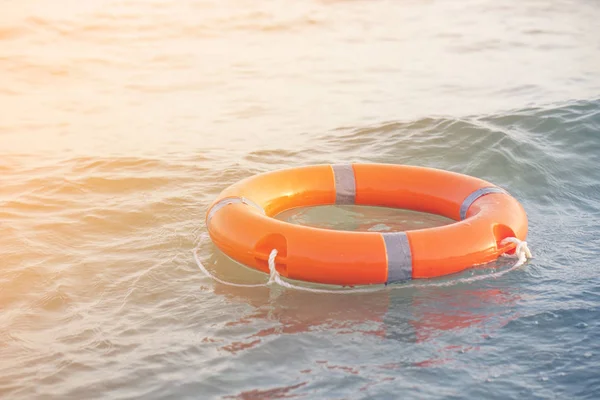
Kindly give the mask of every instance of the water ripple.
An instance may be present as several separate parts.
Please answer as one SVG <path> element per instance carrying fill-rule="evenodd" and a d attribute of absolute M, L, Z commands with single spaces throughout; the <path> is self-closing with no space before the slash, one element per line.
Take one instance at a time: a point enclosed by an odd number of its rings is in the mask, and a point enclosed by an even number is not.
<path fill-rule="evenodd" d="M 372 2 L 338 1 L 282 2 L 150 1 L 15 3 L 0 15 L 1 120 L 0 130 L 0 398 L 392 398 L 399 393 L 408 398 L 598 398 L 600 280 L 598 265 L 600 211 L 600 114 L 597 22 L 600 10 L 594 2 L 579 1 L 571 8 L 560 1 L 517 3 L 476 0 L 469 7 L 455 2 Z M 374 162 L 430 166 L 477 176 L 506 188 L 524 205 L 530 224 L 528 241 L 535 255 L 528 265 L 497 278 L 436 288 L 409 288 L 349 296 L 311 294 L 276 288 L 232 288 L 211 281 L 198 272 L 191 251 L 205 232 L 205 213 L 210 203 L 226 186 L 257 173 L 308 164 Z M 290 211 L 282 217 L 292 222 L 355 230 L 359 219 L 367 229 L 381 231 L 446 223 L 440 219 L 334 208 Z M 219 276 L 242 283 L 265 282 L 265 275 L 236 264 L 209 242 L 200 244 L 201 258 Z M 446 279 L 485 275 L 505 266 L 500 261 Z"/>

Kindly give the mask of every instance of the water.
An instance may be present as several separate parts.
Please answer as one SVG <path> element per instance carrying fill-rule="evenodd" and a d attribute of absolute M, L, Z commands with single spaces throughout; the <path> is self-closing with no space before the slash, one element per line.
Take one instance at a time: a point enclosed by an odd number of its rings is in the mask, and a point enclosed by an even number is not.
<path fill-rule="evenodd" d="M 390 1 L 215 1 L 130 0 L 95 2 L 25 0 L 0 5 L 0 397 L 9 399 L 56 398 L 231 398 L 236 399 L 275 398 L 600 398 L 600 61 L 600 5 L 593 1 Z M 191 254 L 203 233 L 206 208 L 222 189 L 246 176 L 283 167 L 337 162 L 385 162 L 436 167 L 477 176 L 507 188 L 525 206 L 530 222 L 529 243 L 535 257 L 526 267 L 497 278 L 436 288 L 404 288 L 367 294 L 318 295 L 277 288 L 230 288 L 202 277 Z M 297 210 L 281 217 L 293 222 L 347 229 L 388 230 L 446 223 L 438 218 L 407 213 L 344 207 L 326 210 Z M 204 263 L 220 277 L 243 283 L 265 282 L 265 276 L 230 262 L 208 241 L 199 246 Z M 492 272 L 496 266 L 488 266 L 451 279 Z"/>

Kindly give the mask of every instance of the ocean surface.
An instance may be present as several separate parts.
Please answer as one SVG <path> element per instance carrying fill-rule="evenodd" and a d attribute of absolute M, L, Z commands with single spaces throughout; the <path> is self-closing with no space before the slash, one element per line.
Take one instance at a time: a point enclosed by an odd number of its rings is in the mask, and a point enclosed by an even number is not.
<path fill-rule="evenodd" d="M 542 399 L 600 399 L 600 2 L 591 0 L 346 1 L 342 0 L 121 0 L 117 1 L 27 0 L 0 3 L 0 398 L 5 399 Z M 535 257 L 526 265 L 494 279 L 492 272 L 508 267 L 506 260 L 440 280 L 451 284 L 441 287 L 394 286 L 374 293 L 316 294 L 276 287 L 239 288 L 218 284 L 202 274 L 192 254 L 196 246 L 203 265 L 220 278 L 240 283 L 265 283 L 268 277 L 230 261 L 209 241 L 204 241 L 206 207 L 225 187 L 253 174 L 288 167 L 337 162 L 379 162 L 434 167 L 476 176 L 506 188 L 524 205 L 530 224 L 528 243 Z M 438 217 L 395 210 L 352 207 L 297 209 L 279 217 L 290 222 L 339 229 L 402 230 L 447 223 Z M 490 275 L 474 282 L 462 278 Z"/>

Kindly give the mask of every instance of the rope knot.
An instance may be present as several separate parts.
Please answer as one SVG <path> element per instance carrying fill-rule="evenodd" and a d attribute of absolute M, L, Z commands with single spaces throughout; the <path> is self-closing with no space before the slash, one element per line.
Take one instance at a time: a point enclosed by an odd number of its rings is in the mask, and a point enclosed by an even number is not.
<path fill-rule="evenodd" d="M 522 265 L 528 260 L 526 259 L 532 258 L 532 254 L 528 247 L 527 242 L 519 239 L 515 237 L 508 237 L 503 239 L 500 244 L 502 245 L 510 243 L 516 244 L 515 255 L 518 259 L 518 264 Z"/>
<path fill-rule="evenodd" d="M 270 273 L 269 280 L 266 285 L 270 285 L 274 283 L 278 283 L 281 279 L 279 274 L 275 267 L 275 259 L 278 253 L 278 250 L 274 248 L 271 252 L 268 259 L 268 264 Z"/>
<path fill-rule="evenodd" d="M 275 259 L 278 253 L 278 250 L 274 248 L 271 252 L 268 259 L 268 263 L 270 272 L 269 280 L 266 285 L 270 285 L 274 283 L 279 285 L 290 289 L 299 288 L 288 283 L 282 280 L 280 275 L 275 266 Z"/>

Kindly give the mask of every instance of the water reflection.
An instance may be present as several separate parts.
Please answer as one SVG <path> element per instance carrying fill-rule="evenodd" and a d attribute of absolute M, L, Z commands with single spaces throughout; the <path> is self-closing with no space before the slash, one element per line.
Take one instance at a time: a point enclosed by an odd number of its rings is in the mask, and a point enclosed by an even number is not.
<path fill-rule="evenodd" d="M 444 362 L 448 354 L 477 350 L 477 344 L 491 335 L 511 319 L 512 308 L 519 299 L 518 295 L 505 288 L 494 287 L 484 281 L 468 286 L 459 283 L 446 287 L 401 287 L 391 286 L 380 291 L 370 293 L 322 294 L 287 289 L 275 286 L 247 288 L 229 286 L 214 282 L 214 292 L 231 302 L 249 305 L 251 310 L 229 320 L 227 327 L 244 326 L 251 331 L 241 339 L 225 344 L 221 348 L 226 351 L 236 353 L 255 347 L 268 337 L 313 332 L 326 332 L 338 335 L 359 335 L 396 341 L 408 344 L 431 344 L 436 350 L 431 358 L 419 361 L 415 364 L 425 367 Z M 223 276 L 236 276 L 238 282 L 253 283 L 266 282 L 266 276 L 243 267 L 217 252 L 213 258 L 212 270 Z M 453 342 L 451 336 L 465 333 L 473 343 Z M 386 369 L 394 369 L 402 365 L 386 364 Z"/>
<path fill-rule="evenodd" d="M 416 342 L 424 342 L 433 340 L 444 332 L 449 331 L 463 330 L 478 326 L 485 330 L 490 329 L 495 329 L 508 322 L 503 316 L 514 306 L 519 297 L 515 294 L 510 293 L 506 288 L 484 288 L 470 289 L 461 284 L 455 287 L 429 288 L 420 290 L 411 300 L 411 309 L 412 317 L 410 321 L 414 331 Z M 490 324 L 495 319 L 497 324 Z"/>

